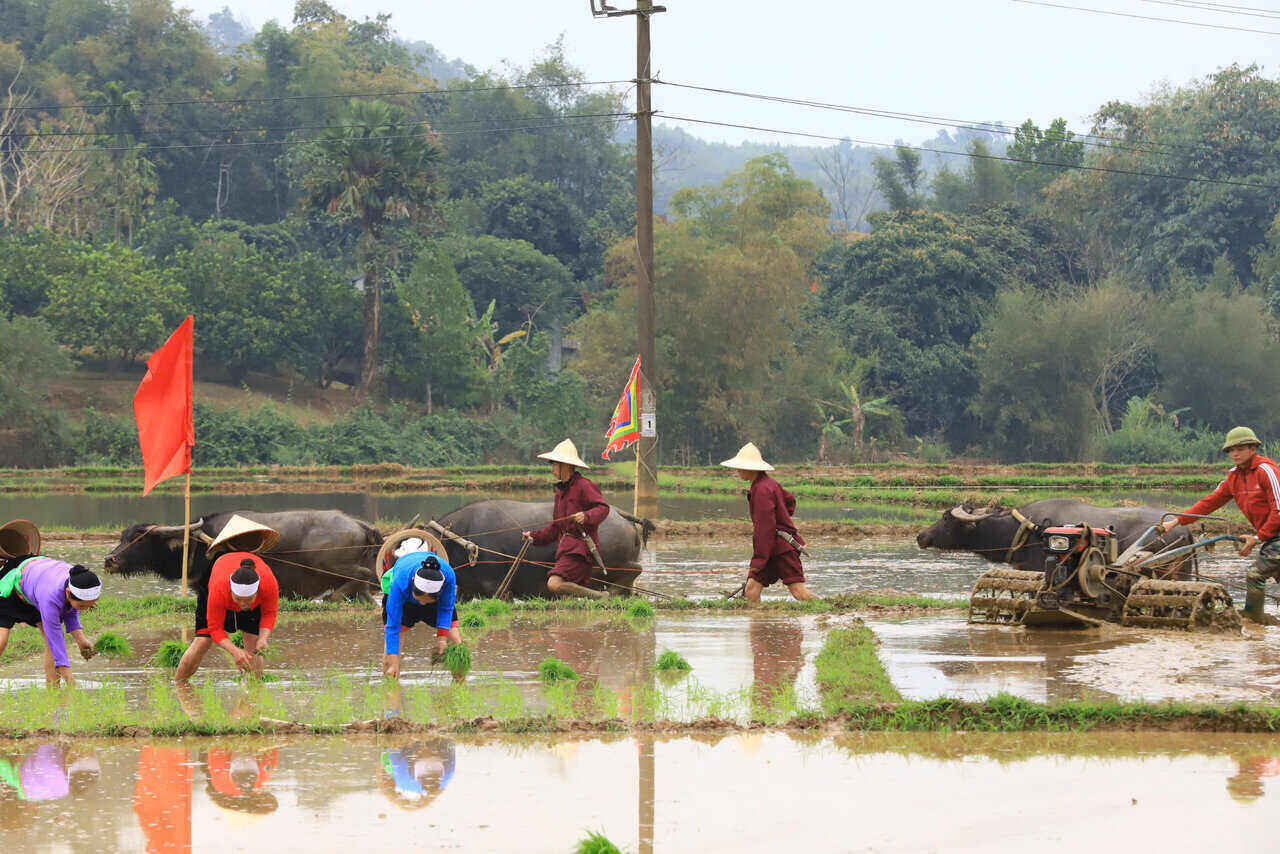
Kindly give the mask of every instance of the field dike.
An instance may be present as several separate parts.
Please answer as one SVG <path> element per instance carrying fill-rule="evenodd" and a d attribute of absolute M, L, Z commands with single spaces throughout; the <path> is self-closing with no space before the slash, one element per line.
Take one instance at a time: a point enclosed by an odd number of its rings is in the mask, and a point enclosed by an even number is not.
<path fill-rule="evenodd" d="M 1217 706 L 1165 703 L 1082 701 L 1042 704 L 1003 694 L 978 703 L 947 699 L 905 701 L 892 684 L 877 653 L 877 639 L 848 602 L 826 606 L 826 634 L 814 660 L 818 698 L 798 699 L 793 688 L 774 690 L 753 684 L 724 694 L 680 684 L 684 676 L 655 672 L 653 678 L 620 692 L 597 679 L 573 677 L 541 684 L 534 696 L 503 679 L 473 682 L 460 677 L 435 684 L 400 684 L 379 678 L 356 678 L 344 672 L 310 673 L 304 694 L 284 696 L 273 681 L 206 679 L 178 689 L 166 670 L 157 669 L 140 698 L 127 696 L 125 688 L 105 680 L 96 688 L 49 690 L 39 686 L 12 686 L 0 696 L 0 738 L 88 736 L 124 738 L 248 734 L 419 733 L 491 734 L 718 733 L 773 730 L 831 735 L 846 732 L 1024 732 L 1160 731 L 1266 733 L 1280 731 L 1280 707 L 1240 704 Z M 594 609 L 575 601 L 510 603 L 485 600 L 463 604 L 462 615 L 500 624 L 517 613 L 567 625 Z M 171 614 L 174 601 L 142 601 L 128 611 L 143 622 Z M 640 632 L 649 618 L 626 616 L 638 600 L 619 600 L 610 619 L 636 624 Z M 782 613 L 824 613 L 811 604 L 780 603 L 760 610 Z M 363 610 L 295 603 L 300 615 Z"/>

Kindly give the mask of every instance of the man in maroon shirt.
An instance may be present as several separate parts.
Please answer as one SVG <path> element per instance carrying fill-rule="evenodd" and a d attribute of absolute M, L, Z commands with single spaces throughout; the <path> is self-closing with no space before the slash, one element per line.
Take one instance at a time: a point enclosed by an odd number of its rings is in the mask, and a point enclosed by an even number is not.
<path fill-rule="evenodd" d="M 1264 613 L 1265 595 L 1264 590 L 1267 579 L 1280 577 L 1280 474 L 1274 461 L 1258 453 L 1262 443 L 1250 428 L 1237 427 L 1228 432 L 1222 449 L 1234 464 L 1223 481 L 1211 492 L 1186 511 L 1190 515 L 1169 519 L 1161 525 L 1166 532 L 1180 524 L 1190 524 L 1195 521 L 1194 516 L 1210 514 L 1233 499 L 1256 533 L 1245 538 L 1238 551 L 1240 557 L 1246 557 L 1261 543 L 1254 565 L 1247 573 L 1244 616 L 1252 621 L 1269 625 L 1276 625 L 1276 619 Z"/>
<path fill-rule="evenodd" d="M 550 462 L 557 482 L 551 523 L 539 531 L 526 531 L 522 534 L 540 546 L 558 540 L 555 565 L 548 571 L 547 588 L 552 594 L 603 599 L 609 594 L 588 587 L 599 550 L 598 527 L 609 514 L 610 508 L 597 486 L 578 471 L 589 467 L 580 457 L 573 442 L 567 438 L 549 452 L 537 456 Z M 594 555 L 586 537 L 595 546 Z"/>
<path fill-rule="evenodd" d="M 775 468 L 764 461 L 758 448 L 752 443 L 746 443 L 735 457 L 720 464 L 735 471 L 738 476 L 751 483 L 747 496 L 753 527 L 753 553 L 744 595 L 749 601 L 759 602 L 763 588 L 780 581 L 787 586 L 792 596 L 800 601 L 815 598 L 807 589 L 799 552 L 804 543 L 791 519 L 796 506 L 795 497 L 766 473 Z"/>

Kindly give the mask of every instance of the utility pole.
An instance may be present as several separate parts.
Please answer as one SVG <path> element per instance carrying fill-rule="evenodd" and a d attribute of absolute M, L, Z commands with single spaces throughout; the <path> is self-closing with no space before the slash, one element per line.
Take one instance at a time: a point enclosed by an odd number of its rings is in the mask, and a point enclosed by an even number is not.
<path fill-rule="evenodd" d="M 634 15 L 637 23 L 636 104 L 636 181 L 637 203 L 636 248 L 639 271 L 637 286 L 637 333 L 642 375 L 640 401 L 641 435 L 636 446 L 637 464 L 633 512 L 638 516 L 656 518 L 658 514 L 658 440 L 656 420 L 658 374 L 655 357 L 656 319 L 653 273 L 653 175 L 650 22 L 651 15 L 666 11 L 665 6 L 654 6 L 650 0 L 636 0 L 636 9 L 620 11 L 601 0 L 589 0 L 593 16 L 610 18 Z"/>

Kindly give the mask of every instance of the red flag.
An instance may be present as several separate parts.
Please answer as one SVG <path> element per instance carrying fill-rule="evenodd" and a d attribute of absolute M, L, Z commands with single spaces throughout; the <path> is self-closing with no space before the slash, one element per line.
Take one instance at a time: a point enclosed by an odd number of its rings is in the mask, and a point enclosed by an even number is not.
<path fill-rule="evenodd" d="M 148 369 L 133 399 L 133 403 L 144 467 L 144 497 L 159 483 L 171 477 L 191 471 L 191 447 L 195 444 L 193 413 L 193 316 L 188 316 L 163 346 L 147 360 Z"/>

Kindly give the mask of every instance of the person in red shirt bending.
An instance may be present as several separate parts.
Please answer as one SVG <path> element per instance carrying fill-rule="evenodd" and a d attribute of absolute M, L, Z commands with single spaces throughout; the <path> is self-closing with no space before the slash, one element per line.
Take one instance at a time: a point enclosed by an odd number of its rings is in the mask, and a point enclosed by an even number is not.
<path fill-rule="evenodd" d="M 540 545 L 557 541 L 556 563 L 548 572 L 547 588 L 552 594 L 603 599 L 609 594 L 588 587 L 599 555 L 598 527 L 610 513 L 610 507 L 595 484 L 577 470 L 590 468 L 580 457 L 573 442 L 567 438 L 549 452 L 537 456 L 550 462 L 557 482 L 551 522 L 540 531 L 523 531 L 523 536 Z"/>
<path fill-rule="evenodd" d="M 238 669 L 262 677 L 263 657 L 278 614 L 279 586 L 268 564 L 256 552 L 267 550 L 278 540 L 277 532 L 266 526 L 237 515 L 230 519 L 208 549 L 210 556 L 226 550 L 212 565 L 207 586 L 197 589 L 196 635 L 177 668 L 175 679 L 180 683 L 186 682 L 196 671 L 213 644 L 220 646 L 229 654 Z M 243 633 L 244 649 L 237 647 L 228 635 L 238 630 Z"/>
<path fill-rule="evenodd" d="M 1273 626 L 1278 622 L 1264 612 L 1266 579 L 1280 577 L 1280 476 L 1274 461 L 1258 453 L 1262 443 L 1249 427 L 1235 427 L 1226 435 L 1223 450 L 1234 464 L 1224 480 L 1211 492 L 1186 511 L 1188 515 L 1169 519 L 1161 525 L 1166 533 L 1179 524 L 1192 524 L 1196 515 L 1208 515 L 1233 499 L 1256 533 L 1245 537 L 1239 548 L 1239 556 L 1246 557 L 1261 543 L 1255 562 L 1248 572 L 1244 616 L 1252 621 Z"/>
<path fill-rule="evenodd" d="M 786 585 L 794 598 L 801 601 L 816 598 L 807 588 L 799 551 L 805 544 L 791 518 L 796 506 L 795 498 L 767 473 L 775 468 L 763 460 L 761 453 L 753 443 L 746 443 L 735 456 L 720 465 L 733 469 L 739 477 L 751 483 L 747 496 L 753 527 L 753 554 L 744 593 L 748 601 L 759 602 L 763 588 L 779 581 Z"/>

